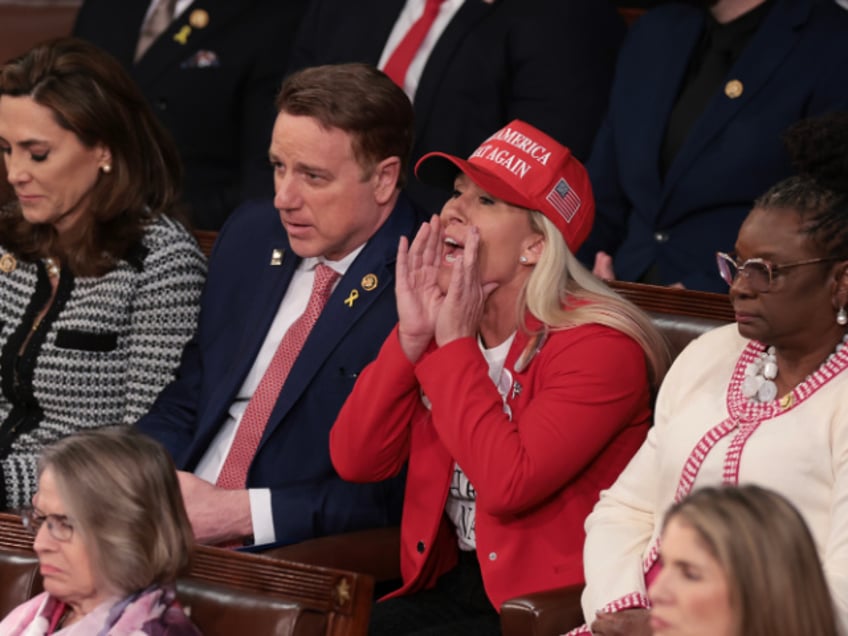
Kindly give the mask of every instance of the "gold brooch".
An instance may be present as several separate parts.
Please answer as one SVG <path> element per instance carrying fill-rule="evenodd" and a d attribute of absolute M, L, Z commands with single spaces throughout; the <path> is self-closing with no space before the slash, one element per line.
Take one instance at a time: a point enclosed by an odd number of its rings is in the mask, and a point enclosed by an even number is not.
<path fill-rule="evenodd" d="M 786 409 L 791 407 L 794 403 L 794 395 L 791 391 L 786 394 L 779 399 L 779 405 L 782 409 Z"/>
<path fill-rule="evenodd" d="M 15 270 L 17 265 L 16 259 L 10 254 L 4 254 L 0 259 L 0 271 L 5 273 L 9 273 Z"/>
<path fill-rule="evenodd" d="M 377 288 L 378 284 L 378 279 L 376 275 L 372 273 L 369 273 L 362 278 L 361 285 L 364 291 L 371 291 Z"/>
<path fill-rule="evenodd" d="M 741 81 L 735 79 L 727 82 L 725 86 L 725 93 L 727 97 L 731 99 L 735 99 L 739 97 L 743 94 L 744 87 Z"/>
<path fill-rule="evenodd" d="M 191 26 L 201 30 L 209 24 L 209 16 L 208 12 L 202 9 L 194 9 L 189 16 L 189 22 Z"/>

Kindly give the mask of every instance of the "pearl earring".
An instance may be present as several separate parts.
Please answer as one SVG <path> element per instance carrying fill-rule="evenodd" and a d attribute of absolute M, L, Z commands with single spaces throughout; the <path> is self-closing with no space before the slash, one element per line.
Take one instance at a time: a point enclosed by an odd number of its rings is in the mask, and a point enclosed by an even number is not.
<path fill-rule="evenodd" d="M 522 264 L 526 264 L 528 263 L 528 259 L 527 257 L 522 255 L 521 257 L 520 255 L 519 262 Z"/>
<path fill-rule="evenodd" d="M 101 171 L 105 174 L 110 174 L 112 170 L 112 168 L 111 164 L 105 164 L 100 167 Z"/>
<path fill-rule="evenodd" d="M 836 316 L 836 320 L 837 324 L 841 326 L 845 326 L 848 322 L 848 313 L 843 305 L 838 311 Z"/>

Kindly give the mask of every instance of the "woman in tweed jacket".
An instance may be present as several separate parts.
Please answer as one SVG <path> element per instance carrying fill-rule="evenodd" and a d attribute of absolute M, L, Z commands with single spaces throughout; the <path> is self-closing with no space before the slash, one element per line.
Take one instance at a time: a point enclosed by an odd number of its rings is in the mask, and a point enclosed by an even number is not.
<path fill-rule="evenodd" d="M 80 40 L 62 39 L 40 45 L 0 68 L 0 146 L 10 187 L 0 198 L 0 510 L 27 505 L 36 487 L 36 459 L 44 446 L 78 430 L 122 422 L 129 425 L 143 414 L 172 375 L 184 344 L 194 332 L 205 268 L 203 257 L 190 234 L 173 218 L 181 174 L 176 150 L 130 79 L 114 59 Z"/>

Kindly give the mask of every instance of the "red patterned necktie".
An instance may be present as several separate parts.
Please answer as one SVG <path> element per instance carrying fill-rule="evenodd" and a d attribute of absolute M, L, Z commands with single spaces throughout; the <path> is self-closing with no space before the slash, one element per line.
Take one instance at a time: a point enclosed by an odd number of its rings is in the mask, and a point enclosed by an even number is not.
<path fill-rule="evenodd" d="M 305 311 L 290 327 L 282 339 L 256 390 L 250 400 L 237 429 L 232 445 L 216 482 L 216 486 L 227 489 L 245 489 L 247 473 L 280 392 L 313 326 L 327 301 L 339 274 L 324 264 L 318 264 L 315 270 L 315 276 L 311 294 Z"/>
<path fill-rule="evenodd" d="M 438 15 L 441 4 L 445 0 L 426 0 L 423 13 L 411 27 L 387 61 L 383 69 L 384 73 L 390 77 L 397 85 L 403 88 L 406 76 L 413 59 Z"/>

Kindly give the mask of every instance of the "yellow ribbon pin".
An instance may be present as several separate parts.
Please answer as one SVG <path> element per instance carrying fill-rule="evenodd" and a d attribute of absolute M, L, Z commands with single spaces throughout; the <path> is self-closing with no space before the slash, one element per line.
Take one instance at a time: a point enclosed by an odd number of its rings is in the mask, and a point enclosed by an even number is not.
<path fill-rule="evenodd" d="M 180 30 L 180 31 L 173 36 L 173 40 L 183 45 L 187 45 L 187 40 L 192 30 L 192 28 L 188 25 L 184 25 Z"/>
<path fill-rule="evenodd" d="M 348 307 L 352 308 L 354 303 L 359 297 L 359 293 L 357 289 L 352 289 L 348 297 L 343 301 Z"/>

